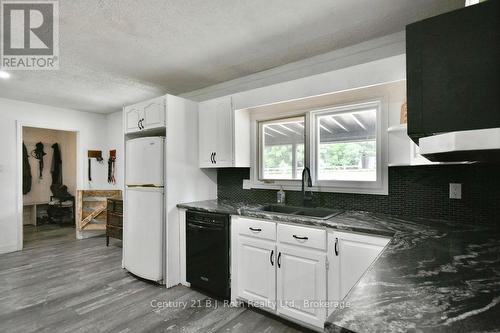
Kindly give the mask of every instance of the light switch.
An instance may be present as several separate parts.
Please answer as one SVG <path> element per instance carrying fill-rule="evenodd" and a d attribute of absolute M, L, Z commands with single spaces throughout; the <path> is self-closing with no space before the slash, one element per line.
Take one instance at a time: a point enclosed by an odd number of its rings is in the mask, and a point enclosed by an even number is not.
<path fill-rule="evenodd" d="M 461 199 L 462 197 L 462 193 L 461 195 L 462 189 L 462 184 L 460 183 L 450 183 L 449 186 L 449 198 L 452 199 Z"/>

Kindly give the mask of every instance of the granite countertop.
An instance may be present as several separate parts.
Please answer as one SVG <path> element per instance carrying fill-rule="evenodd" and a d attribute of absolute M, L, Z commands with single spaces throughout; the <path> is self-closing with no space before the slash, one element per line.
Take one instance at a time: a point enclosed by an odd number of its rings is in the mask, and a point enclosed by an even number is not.
<path fill-rule="evenodd" d="M 374 221 L 365 221 L 361 218 L 357 218 L 358 212 L 345 212 L 340 215 L 335 216 L 327 220 L 322 220 L 315 218 L 303 216 L 283 214 L 261 211 L 257 210 L 265 205 L 239 203 L 216 200 L 208 200 L 198 202 L 179 204 L 176 207 L 204 212 L 221 213 L 271 220 L 279 222 L 283 222 L 320 227 L 327 227 L 347 231 L 359 232 L 369 234 L 392 237 L 394 235 L 394 231 L 388 228 L 382 223 Z"/>
<path fill-rule="evenodd" d="M 242 203 L 230 202 L 219 200 L 207 200 L 195 202 L 178 204 L 177 207 L 182 208 L 204 212 L 223 213 L 235 215 L 239 215 L 242 208 L 258 208 L 262 205 L 250 205 Z"/>
<path fill-rule="evenodd" d="M 437 220 L 401 218 L 392 216 L 362 212 L 346 212 L 325 221 L 302 217 L 273 214 L 253 211 L 259 205 L 212 201 L 177 205 L 183 208 L 248 216 L 309 225 L 322 226 L 343 230 L 391 236 L 391 240 L 378 259 L 364 275 L 344 300 L 346 307 L 334 311 L 325 323 L 325 332 L 500 332 L 500 228 L 494 221 L 487 225 L 467 224 Z"/>

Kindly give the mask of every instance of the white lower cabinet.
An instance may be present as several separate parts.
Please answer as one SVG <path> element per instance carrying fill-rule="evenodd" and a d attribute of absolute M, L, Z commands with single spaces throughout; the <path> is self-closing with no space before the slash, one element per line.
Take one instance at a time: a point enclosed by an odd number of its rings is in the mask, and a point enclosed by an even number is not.
<path fill-rule="evenodd" d="M 323 327 L 326 317 L 326 310 L 325 303 L 327 295 L 326 284 L 327 271 L 326 270 L 326 253 L 304 249 L 299 247 L 278 245 L 277 248 L 278 253 L 277 262 L 277 308 L 278 314 L 286 316 L 317 327 Z"/>
<path fill-rule="evenodd" d="M 388 242 L 389 238 L 334 231 L 323 228 L 307 227 L 235 216 L 232 219 L 232 272 L 231 283 L 233 300 L 241 300 L 260 307 L 283 317 L 317 330 L 322 330 L 327 317 L 335 308 L 327 307 L 327 304 L 342 301 L 349 291 L 357 282 L 378 256 Z"/>
<path fill-rule="evenodd" d="M 328 237 L 329 259 L 332 269 L 329 274 L 328 283 L 329 287 L 328 294 L 329 299 L 335 301 L 342 301 L 363 275 L 377 258 L 390 240 L 390 238 L 342 232 L 329 232 Z"/>
<path fill-rule="evenodd" d="M 237 244 L 238 259 L 242 264 L 237 266 L 238 290 L 238 296 L 256 306 L 275 310 L 276 294 L 275 257 L 276 247 L 274 242 L 249 237 L 240 235 Z"/>

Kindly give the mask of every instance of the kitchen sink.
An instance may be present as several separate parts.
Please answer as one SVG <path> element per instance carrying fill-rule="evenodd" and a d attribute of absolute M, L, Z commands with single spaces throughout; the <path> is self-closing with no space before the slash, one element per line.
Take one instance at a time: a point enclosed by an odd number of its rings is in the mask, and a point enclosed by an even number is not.
<path fill-rule="evenodd" d="M 309 217 L 325 220 L 340 214 L 344 212 L 342 210 L 325 208 L 298 207 L 296 206 L 270 205 L 260 207 L 260 211 L 282 214 Z"/>
<path fill-rule="evenodd" d="M 260 210 L 268 212 L 278 213 L 285 214 L 290 214 L 294 215 L 300 211 L 299 207 L 288 206 L 278 205 L 267 205 L 258 210 Z"/>
<path fill-rule="evenodd" d="M 299 215 L 311 217 L 314 217 L 322 219 L 328 219 L 334 216 L 341 214 L 343 211 L 337 209 L 317 208 L 303 208 L 302 210 L 297 213 L 295 213 L 295 215 Z"/>

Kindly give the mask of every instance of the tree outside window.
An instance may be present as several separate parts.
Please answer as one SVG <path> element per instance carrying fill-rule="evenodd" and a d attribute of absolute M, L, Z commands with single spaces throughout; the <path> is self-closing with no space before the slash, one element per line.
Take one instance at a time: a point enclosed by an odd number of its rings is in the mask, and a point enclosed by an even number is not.
<path fill-rule="evenodd" d="M 300 179 L 301 174 L 304 167 L 305 154 L 304 139 L 304 116 L 297 118 L 285 119 L 276 121 L 264 122 L 260 123 L 260 129 L 263 151 L 261 151 L 261 179 L 268 180 L 289 180 Z"/>

